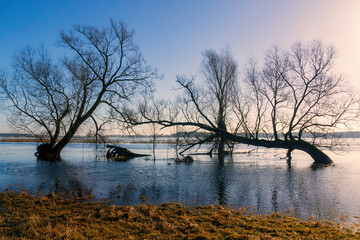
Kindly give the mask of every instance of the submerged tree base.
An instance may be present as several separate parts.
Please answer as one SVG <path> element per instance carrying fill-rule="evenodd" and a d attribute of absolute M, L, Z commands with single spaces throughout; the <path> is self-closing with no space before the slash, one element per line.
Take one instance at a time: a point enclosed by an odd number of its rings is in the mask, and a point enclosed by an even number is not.
<path fill-rule="evenodd" d="M 176 203 L 169 203 L 158 206 L 151 205 L 123 206 L 107 206 L 103 203 L 85 202 L 80 202 L 75 199 L 69 199 L 52 194 L 38 198 L 25 193 L 0 193 L 0 239 L 122 239 L 270 239 L 274 238 L 281 239 L 360 239 L 360 233 L 333 223 L 316 221 L 304 221 L 294 217 L 277 213 L 265 216 L 248 214 L 244 210 L 234 210 L 220 206 L 195 207 L 191 209 Z"/>
<path fill-rule="evenodd" d="M 61 160 L 61 157 L 60 152 L 54 151 L 54 150 L 49 143 L 42 143 L 37 147 L 37 151 L 35 154 L 36 157 L 37 155 L 38 160 L 51 161 L 56 161 Z"/>

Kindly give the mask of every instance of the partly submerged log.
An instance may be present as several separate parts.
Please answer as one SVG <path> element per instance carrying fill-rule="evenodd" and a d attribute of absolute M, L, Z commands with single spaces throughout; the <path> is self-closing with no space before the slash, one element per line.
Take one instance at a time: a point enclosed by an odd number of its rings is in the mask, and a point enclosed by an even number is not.
<path fill-rule="evenodd" d="M 175 161 L 177 163 L 183 162 L 186 163 L 192 163 L 194 161 L 193 157 L 192 157 L 189 155 L 185 157 L 181 159 L 182 158 L 176 158 Z"/>
<path fill-rule="evenodd" d="M 310 155 L 313 159 L 315 165 L 332 165 L 333 163 L 330 157 L 314 145 L 306 141 L 302 140 L 279 140 L 281 139 L 276 140 L 254 139 L 249 138 L 232 134 L 225 132 L 227 139 L 231 140 L 238 143 L 248 144 L 248 145 L 264 147 L 269 148 L 281 148 L 291 150 L 289 153 L 290 155 L 293 150 L 300 150 L 305 152 Z"/>
<path fill-rule="evenodd" d="M 107 151 L 106 158 L 109 160 L 122 161 L 126 161 L 131 158 L 145 156 L 149 156 L 151 155 L 144 154 L 140 154 L 134 153 L 129 150 L 128 149 L 113 145 L 105 145 L 110 149 Z"/>

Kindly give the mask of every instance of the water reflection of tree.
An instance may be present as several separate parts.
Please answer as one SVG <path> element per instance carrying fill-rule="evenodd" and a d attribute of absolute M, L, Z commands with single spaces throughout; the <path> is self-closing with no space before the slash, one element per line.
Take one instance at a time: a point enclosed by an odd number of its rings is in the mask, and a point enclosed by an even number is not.
<path fill-rule="evenodd" d="M 60 192 L 71 193 L 79 195 L 90 192 L 90 190 L 82 183 L 81 179 L 82 169 L 64 160 L 60 162 L 51 162 L 37 161 L 35 167 L 35 175 L 37 179 L 35 180 L 40 181 L 39 186 L 34 188 L 45 193 L 53 191 L 53 192 L 58 193 Z"/>
<path fill-rule="evenodd" d="M 228 175 L 232 168 L 231 162 L 225 161 L 225 164 L 214 164 L 214 162 L 210 162 L 211 165 L 199 166 L 191 164 L 162 165 L 160 164 L 152 165 L 151 169 L 147 169 L 148 165 L 142 168 L 144 172 L 141 173 L 132 171 L 127 171 L 126 176 L 128 180 L 123 183 L 120 189 L 110 191 L 109 197 L 113 198 L 117 204 L 132 204 L 143 203 L 145 198 L 147 203 L 151 203 L 160 204 L 164 202 L 175 201 L 191 206 L 199 204 L 204 205 L 217 203 L 223 205 L 227 205 L 227 195 Z M 114 199 L 118 194 L 121 198 Z"/>
<path fill-rule="evenodd" d="M 286 195 L 289 199 L 290 208 L 298 215 L 302 217 L 307 217 L 312 216 L 321 218 L 334 219 L 339 217 L 334 209 L 339 209 L 338 204 L 340 203 L 339 198 L 338 191 L 331 191 L 331 188 L 337 186 L 325 184 L 326 179 L 325 172 L 317 171 L 313 171 L 308 168 L 294 172 L 293 169 L 288 168 L 285 174 Z"/>
<path fill-rule="evenodd" d="M 224 159 L 219 159 L 218 164 L 214 164 L 214 175 L 213 173 L 214 179 L 214 186 L 216 186 L 216 193 L 218 197 L 218 203 L 221 205 L 226 205 L 227 203 L 227 197 L 226 193 L 227 183 L 227 176 L 229 169 L 231 162 L 225 165 L 224 163 Z"/>
<path fill-rule="evenodd" d="M 141 166 L 141 172 L 136 172 L 138 165 L 134 168 L 129 167 L 127 172 L 117 174 L 125 174 L 128 181 L 122 182 L 123 176 L 116 180 L 123 185 L 116 190 L 116 195 L 111 189 L 108 196 L 118 204 L 135 204 L 142 203 L 141 195 L 146 197 L 146 203 L 153 203 L 157 204 L 174 200 L 187 205 L 216 203 L 232 207 L 255 206 L 256 210 L 263 213 L 268 210 L 277 211 L 283 211 L 290 209 L 302 217 L 313 216 L 336 218 L 334 210 L 338 208 L 338 197 L 335 186 L 324 184 L 328 170 L 324 171 L 320 170 L 314 171 L 308 168 L 303 169 L 295 167 L 289 169 L 285 166 L 271 169 L 259 166 L 242 166 L 238 163 L 226 160 L 219 164 L 210 160 L 210 164 L 192 165 L 179 164 L 171 165 L 151 164 L 151 168 L 145 169 L 150 165 Z M 72 164 L 66 161 L 55 163 L 37 162 L 35 175 L 46 184 L 37 189 L 52 191 L 64 191 L 76 193 L 89 191 L 85 184 L 93 190 L 94 186 L 89 185 L 87 181 L 81 180 L 84 173 L 76 164 Z M 122 197 L 117 198 L 118 194 Z"/>
<path fill-rule="evenodd" d="M 276 184 L 274 184 L 272 190 L 271 198 L 272 208 L 271 210 L 275 212 L 279 211 L 278 210 L 278 204 L 279 206 L 278 199 L 278 185 Z"/>

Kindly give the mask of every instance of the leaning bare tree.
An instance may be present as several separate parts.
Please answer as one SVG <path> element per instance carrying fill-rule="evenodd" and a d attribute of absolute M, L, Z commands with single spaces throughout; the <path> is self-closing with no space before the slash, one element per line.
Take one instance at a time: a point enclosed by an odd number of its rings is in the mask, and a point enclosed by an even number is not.
<path fill-rule="evenodd" d="M 63 149 L 86 121 L 93 121 L 95 126 L 100 126 L 97 122 L 100 105 L 114 107 L 114 103 L 128 101 L 140 90 L 149 89 L 151 80 L 156 74 L 145 62 L 138 48 L 133 41 L 134 32 L 128 30 L 124 23 L 116 23 L 111 19 L 109 27 L 100 29 L 90 26 L 75 25 L 69 32 L 61 31 L 59 42 L 61 46 L 66 48 L 73 54 L 65 59 L 59 64 L 55 64 L 44 48 L 36 49 L 28 47 L 17 53 L 14 60 L 13 71 L 9 73 L 2 73 L 0 80 L 0 86 L 9 103 L 9 119 L 11 124 L 18 128 L 31 133 L 43 142 L 38 148 L 38 158 L 51 160 L 60 158 L 60 154 Z"/>
<path fill-rule="evenodd" d="M 196 142 L 190 141 L 188 145 L 183 150 L 183 152 L 197 145 L 208 143 L 213 143 L 209 153 L 210 155 L 215 151 L 221 160 L 227 151 L 225 150 L 230 148 L 229 140 L 226 136 L 228 129 L 230 120 L 231 108 L 234 97 L 237 93 L 237 64 L 228 49 L 218 53 L 213 50 L 208 50 L 203 53 L 204 58 L 201 69 L 203 84 L 197 84 L 195 77 L 189 78 L 182 76 L 177 76 L 177 82 L 185 92 L 181 97 L 178 97 L 176 103 L 166 105 L 170 106 L 167 110 L 154 101 L 148 101 L 146 108 L 140 107 L 140 111 L 136 109 L 132 111 L 128 109 L 121 112 L 123 121 L 124 120 L 131 125 L 151 124 L 156 123 L 166 126 L 186 126 L 192 129 L 188 129 L 192 136 L 200 130 L 208 130 L 206 126 L 212 129 L 216 129 L 219 131 L 209 131 L 209 134 L 198 134 Z M 137 110 L 141 115 L 134 117 Z"/>
<path fill-rule="evenodd" d="M 177 80 L 184 92 L 177 102 L 179 107 L 176 116 L 165 119 L 152 118 L 144 112 L 135 119 L 133 114 L 129 122 L 140 124 L 156 122 L 164 127 L 181 126 L 191 127 L 195 131 L 201 130 L 209 133 L 206 137 L 189 146 L 213 142 L 217 137 L 221 143 L 228 141 L 270 148 L 286 148 L 290 159 L 292 150 L 300 150 L 309 154 L 314 160 L 316 164 L 329 164 L 333 162 L 319 147 L 316 136 L 320 134 L 324 136 L 343 126 L 356 117 L 356 102 L 344 84 L 343 76 L 335 74 L 333 67 L 335 58 L 335 51 L 333 47 L 315 41 L 308 44 L 297 43 L 288 51 L 281 50 L 277 47 L 272 48 L 266 55 L 263 67 L 259 68 L 254 64 L 246 71 L 242 91 L 237 88 L 236 81 L 237 66 L 229 52 L 216 53 L 212 51 L 211 55 L 204 54 L 205 72 L 205 81 L 208 87 L 196 87 L 195 82 L 181 77 Z M 217 151 L 222 154 L 221 150 Z"/>
<path fill-rule="evenodd" d="M 262 69 L 254 70 L 254 66 L 250 66 L 251 71 L 247 76 L 246 80 L 256 79 L 261 83 L 250 89 L 250 94 L 254 94 L 260 93 L 266 101 L 270 107 L 264 116 L 270 126 L 266 126 L 265 121 L 262 128 L 267 130 L 277 143 L 288 145 L 288 158 L 291 159 L 291 152 L 295 149 L 299 149 L 307 152 L 318 162 L 331 162 L 331 160 L 315 146 L 322 147 L 317 136 L 326 136 L 341 126 L 346 127 L 347 123 L 356 117 L 356 111 L 354 111 L 355 102 L 351 93 L 344 84 L 345 82 L 341 75 L 334 73 L 333 67 L 336 53 L 334 47 L 325 45 L 318 41 L 314 41 L 307 45 L 301 43 L 297 43 L 288 51 L 281 50 L 276 45 L 267 52 Z M 238 115 L 243 115 L 244 110 L 238 107 Z M 256 115 L 256 121 L 259 121 Z"/>

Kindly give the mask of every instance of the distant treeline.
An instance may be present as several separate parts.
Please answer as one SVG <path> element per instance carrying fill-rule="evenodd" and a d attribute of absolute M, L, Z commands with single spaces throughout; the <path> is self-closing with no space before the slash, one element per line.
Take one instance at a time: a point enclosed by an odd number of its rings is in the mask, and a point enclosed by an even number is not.
<path fill-rule="evenodd" d="M 164 137 L 177 137 L 182 138 L 186 137 L 195 138 L 201 138 L 209 136 L 209 133 L 203 132 L 180 132 L 168 135 L 164 134 L 162 134 L 157 136 Z M 332 136 L 330 137 L 341 138 L 360 138 L 360 131 L 356 131 L 352 132 L 337 132 L 329 134 L 327 134 L 327 137 Z M 23 137 L 25 138 L 29 138 L 33 137 L 33 136 L 29 134 L 17 133 L 0 133 L 0 137 L 5 137 L 10 138 L 14 137 L 19 138 Z M 149 135 L 123 135 L 119 134 L 121 135 L 106 135 L 105 137 L 115 138 L 128 137 L 149 137 Z M 270 133 L 259 133 L 259 137 L 264 138 L 272 138 L 272 134 Z M 308 133 L 304 133 L 303 136 L 304 138 L 313 137 L 313 135 Z M 314 135 L 318 137 L 322 137 L 324 135 L 319 133 L 315 133 Z M 246 135 L 245 133 L 239 133 L 235 135 L 243 136 L 247 136 Z M 82 138 L 87 136 L 76 136 L 76 138 Z"/>
<path fill-rule="evenodd" d="M 210 134 L 206 132 L 179 132 L 172 134 L 168 135 L 164 134 L 157 136 L 166 137 L 177 137 L 181 138 L 188 137 L 194 137 L 203 138 L 209 136 Z M 328 136 L 326 137 L 345 138 L 360 138 L 360 131 L 354 131 L 352 132 L 337 132 L 329 134 L 325 134 Z M 324 136 L 324 134 L 318 133 L 311 134 L 309 133 L 303 133 L 303 137 L 306 138 L 315 136 L 320 137 Z M 259 133 L 259 137 L 264 138 L 271 138 L 274 136 L 270 133 Z M 108 135 L 105 137 L 130 137 L 127 135 Z M 132 137 L 147 137 L 150 135 L 136 135 Z M 246 136 L 246 134 L 244 133 L 239 133 L 235 135 L 242 136 Z"/>
<path fill-rule="evenodd" d="M 16 133 L 0 133 L 0 137 L 27 137 L 25 138 L 30 137 L 34 137 L 30 134 Z"/>

